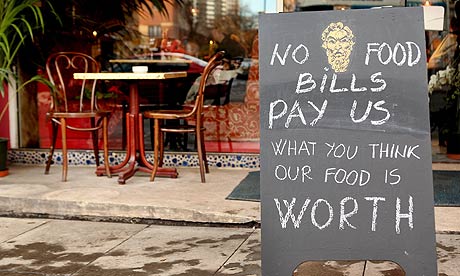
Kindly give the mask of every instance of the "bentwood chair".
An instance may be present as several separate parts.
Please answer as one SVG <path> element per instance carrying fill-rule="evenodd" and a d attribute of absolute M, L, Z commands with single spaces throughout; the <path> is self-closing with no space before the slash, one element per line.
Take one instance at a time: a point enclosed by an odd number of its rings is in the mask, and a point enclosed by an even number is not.
<path fill-rule="evenodd" d="M 183 109 L 175 110 L 157 110 L 144 112 L 144 117 L 154 120 L 154 153 L 153 168 L 150 181 L 154 181 L 155 176 L 158 169 L 162 164 L 164 149 L 164 133 L 194 133 L 196 136 L 196 142 L 201 178 L 201 182 L 205 183 L 205 172 L 209 173 L 204 140 L 203 113 L 203 102 L 206 85 L 206 81 L 214 69 L 222 63 L 224 52 L 222 51 L 215 54 L 209 61 L 202 74 L 197 94 L 193 106 L 189 108 L 184 107 Z M 193 122 L 190 124 L 166 124 L 165 120 L 183 120 L 187 122 Z"/>
<path fill-rule="evenodd" d="M 62 140 L 62 154 L 63 158 L 62 181 L 67 181 L 68 160 L 67 147 L 67 130 L 91 133 L 96 164 L 98 166 L 100 165 L 99 156 L 98 131 L 102 130 L 105 169 L 108 176 L 111 177 L 108 161 L 108 120 L 112 111 L 100 110 L 97 103 L 96 90 L 97 80 L 77 80 L 73 78 L 73 73 L 80 73 L 99 72 L 99 64 L 95 59 L 88 55 L 76 52 L 59 52 L 50 55 L 47 60 L 46 65 L 46 69 L 48 77 L 54 88 L 51 92 L 50 111 L 46 114 L 52 125 L 52 142 L 48 158 L 46 163 L 45 174 L 49 173 L 50 166 L 52 162 L 59 127 L 60 125 Z"/>

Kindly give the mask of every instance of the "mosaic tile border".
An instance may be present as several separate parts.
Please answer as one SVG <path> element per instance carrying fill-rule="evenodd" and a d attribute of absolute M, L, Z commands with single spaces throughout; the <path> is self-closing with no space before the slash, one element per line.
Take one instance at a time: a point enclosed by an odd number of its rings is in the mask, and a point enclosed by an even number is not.
<path fill-rule="evenodd" d="M 208 163 L 210 167 L 235 168 L 260 168 L 260 159 L 259 154 L 217 153 L 207 153 Z M 8 151 L 8 159 L 10 164 L 39 165 L 45 165 L 48 150 L 32 149 L 13 149 Z M 198 157 L 196 153 L 178 152 L 165 152 L 164 167 L 198 167 Z M 82 165 L 95 165 L 94 153 L 90 150 L 73 150 L 69 152 L 69 165 L 73 166 Z M 114 151 L 109 154 L 110 165 L 115 165 L 120 164 L 124 159 L 127 153 Z M 62 165 L 62 153 L 59 149 L 54 152 L 54 162 L 59 165 Z M 153 153 L 147 153 L 147 158 L 151 163 L 153 159 Z M 101 159 L 103 163 L 103 158 L 101 153 Z"/>

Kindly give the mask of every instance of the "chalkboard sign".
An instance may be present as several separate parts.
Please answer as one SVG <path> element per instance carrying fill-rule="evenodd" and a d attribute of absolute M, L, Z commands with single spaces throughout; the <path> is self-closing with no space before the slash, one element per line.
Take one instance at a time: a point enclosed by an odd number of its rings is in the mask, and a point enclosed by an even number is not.
<path fill-rule="evenodd" d="M 259 19 L 261 140 L 262 275 L 290 275 L 300 263 L 310 260 L 391 260 L 401 265 L 408 275 L 437 275 L 434 222 L 431 149 L 429 122 L 426 60 L 422 8 L 386 8 L 381 9 L 273 14 L 261 15 Z"/>

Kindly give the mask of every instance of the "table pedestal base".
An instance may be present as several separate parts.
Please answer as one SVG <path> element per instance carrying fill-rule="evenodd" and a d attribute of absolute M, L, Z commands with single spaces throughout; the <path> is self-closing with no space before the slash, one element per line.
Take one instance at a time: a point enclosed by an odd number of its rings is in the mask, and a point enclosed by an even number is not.
<path fill-rule="evenodd" d="M 146 167 L 140 166 L 138 164 L 132 163 L 125 167 L 117 169 L 113 167 L 110 167 L 110 171 L 112 175 L 118 175 L 118 184 L 125 184 L 127 179 L 131 177 L 138 171 L 144 172 L 150 175 L 152 172 L 152 170 Z M 156 177 L 165 177 L 176 178 L 178 177 L 178 173 L 176 168 L 169 168 L 159 167 L 156 173 Z M 102 176 L 106 175 L 105 168 L 104 166 L 99 166 L 96 170 L 96 176 Z"/>
<path fill-rule="evenodd" d="M 125 184 L 127 179 L 133 176 L 138 171 L 144 172 L 150 175 L 153 169 L 153 165 L 148 162 L 145 155 L 143 136 L 143 118 L 142 114 L 138 114 L 138 118 L 137 123 L 134 115 L 128 113 L 126 122 L 127 138 L 128 144 L 126 157 L 122 163 L 118 165 L 109 167 L 110 173 L 116 175 L 118 174 L 118 184 Z M 169 168 L 159 167 L 155 175 L 155 176 L 177 178 L 178 173 L 176 168 Z M 106 175 L 105 166 L 99 166 L 96 170 L 96 175 L 101 176 Z M 135 130 L 138 129 L 139 133 Z"/>

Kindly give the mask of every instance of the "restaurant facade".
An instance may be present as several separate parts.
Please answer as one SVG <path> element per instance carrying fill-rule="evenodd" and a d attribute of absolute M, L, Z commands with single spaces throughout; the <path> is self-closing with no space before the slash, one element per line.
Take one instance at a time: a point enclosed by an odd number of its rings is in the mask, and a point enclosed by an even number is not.
<path fill-rule="evenodd" d="M 428 79 L 447 67 L 454 55 L 448 46 L 455 42 L 450 23 L 455 13 L 455 2 L 450 0 L 382 0 L 378 1 L 340 0 L 274 0 L 254 1 L 232 0 L 189 0 L 181 4 L 167 4 L 167 14 L 155 12 L 151 15 L 141 11 L 133 17 L 129 24 L 130 34 L 124 37 L 119 33 L 101 33 L 100 29 L 92 32 L 94 37 L 79 45 L 67 44 L 55 48 L 60 51 L 67 50 L 87 52 L 100 60 L 104 71 L 117 72 L 130 72 L 133 65 L 113 61 L 123 59 L 133 59 L 146 60 L 183 58 L 189 60 L 187 66 L 167 67 L 149 67 L 149 70 L 174 71 L 187 71 L 188 78 L 164 89 L 155 84 L 145 83 L 140 86 L 140 99 L 141 109 L 147 110 L 167 104 L 180 106 L 185 103 L 194 85 L 195 80 L 202 71 L 207 61 L 217 49 L 222 49 L 222 41 L 213 36 L 213 30 L 217 30 L 234 43 L 239 44 L 244 51 L 239 55 L 229 58 L 237 62 L 226 73 L 218 76 L 213 84 L 216 88 L 214 94 L 207 99 L 204 115 L 206 150 L 210 153 L 211 163 L 217 166 L 246 167 L 258 167 L 259 141 L 260 137 L 258 45 L 258 14 L 266 12 L 294 12 L 372 8 L 384 6 L 414 6 L 431 5 L 444 7 L 444 29 L 435 31 L 426 31 L 428 65 L 432 56 L 440 60 L 428 70 Z M 17 104 L 10 104 L 9 113 L 2 119 L 10 124 L 7 129 L 0 130 L 0 136 L 8 136 L 10 145 L 10 163 L 43 163 L 46 151 L 51 145 L 51 128 L 46 116 L 50 99 L 50 91 L 46 86 L 38 84 L 31 93 L 18 93 Z M 126 111 L 126 85 L 120 82 L 105 83 L 108 91 L 102 92 L 101 101 L 107 100 L 114 108 L 109 125 L 109 144 L 112 162 L 117 162 L 126 146 L 124 137 L 125 123 L 123 115 Z M 187 153 L 194 150 L 194 137 L 184 139 L 180 137 L 167 145 L 170 165 L 194 165 L 193 156 Z M 75 150 L 73 164 L 90 164 L 92 145 L 89 134 L 69 133 L 69 149 Z M 151 123 L 144 119 L 146 150 L 151 150 Z M 43 73 L 43 67 L 38 66 L 38 73 Z"/>

